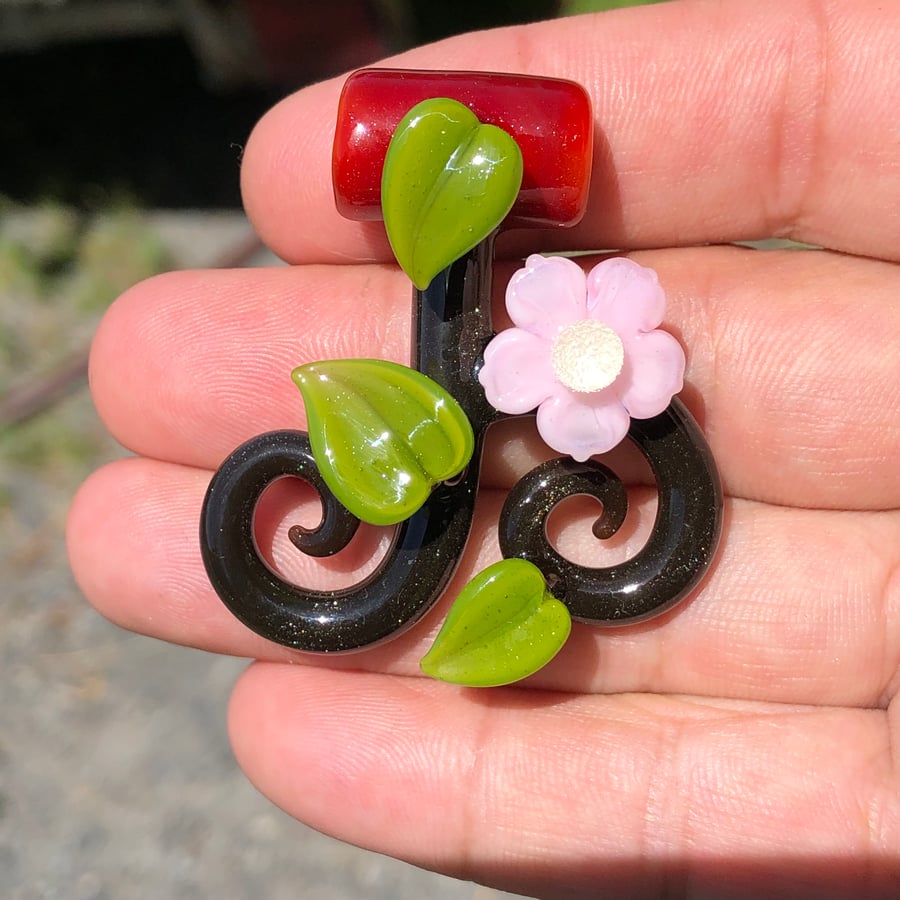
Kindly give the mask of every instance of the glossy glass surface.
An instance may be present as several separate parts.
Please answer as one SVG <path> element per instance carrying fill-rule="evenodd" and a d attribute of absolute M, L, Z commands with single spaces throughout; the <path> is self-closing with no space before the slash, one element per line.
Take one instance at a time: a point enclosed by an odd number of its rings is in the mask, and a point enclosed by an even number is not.
<path fill-rule="evenodd" d="M 409 517 L 423 505 L 436 483 L 457 476 L 469 462 L 474 448 L 474 435 L 468 419 L 456 400 L 436 382 L 412 369 L 388 361 L 368 359 L 329 360 L 302 366 L 291 373 L 303 396 L 306 409 L 310 443 L 322 477 L 335 497 L 358 519 L 376 525 L 393 525 Z"/>
<path fill-rule="evenodd" d="M 479 573 L 468 583 L 455 601 L 432 647 L 421 662 L 421 668 L 428 675 L 447 682 L 474 687 L 485 687 L 509 684 L 529 676 L 544 666 L 559 652 L 571 631 L 571 618 L 566 607 L 548 592 L 543 574 L 536 566 L 521 559 L 504 559 Z"/>
<path fill-rule="evenodd" d="M 581 86 L 565 80 L 494 73 L 367 69 L 356 72 L 347 79 L 340 101 L 333 152 L 332 171 L 336 204 L 340 214 L 352 219 L 373 220 L 381 219 L 381 177 L 388 145 L 400 120 L 420 101 L 435 97 L 449 97 L 467 106 L 481 122 L 497 126 L 512 135 L 523 154 L 522 189 L 505 224 L 509 226 L 573 225 L 584 215 L 589 186 L 593 146 L 593 122 L 589 97 Z"/>
<path fill-rule="evenodd" d="M 448 98 L 433 98 L 417 104 L 400 122 L 386 154 L 381 193 L 385 226 L 396 259 L 415 285 L 423 290 L 435 275 L 475 246 L 499 226 L 515 202 L 522 180 L 522 154 L 510 134 L 492 125 L 483 125 L 467 107 Z"/>
<path fill-rule="evenodd" d="M 420 509 L 398 525 L 385 558 L 364 582 L 341 590 L 317 590 L 292 584 L 271 570 L 258 551 L 254 534 L 255 509 L 266 488 L 281 477 L 298 477 L 313 486 L 322 500 L 323 519 L 314 530 L 293 526 L 288 535 L 303 553 L 327 557 L 347 547 L 359 522 L 335 497 L 318 470 L 307 433 L 281 430 L 260 435 L 233 451 L 212 478 L 203 504 L 200 529 L 201 554 L 212 586 L 232 613 L 254 631 L 268 639 L 300 650 L 325 653 L 350 651 L 382 642 L 405 631 L 431 608 L 444 591 L 462 556 L 472 523 L 485 427 L 497 417 L 472 374 L 491 333 L 489 305 L 484 301 L 491 296 L 492 242 L 489 238 L 434 279 L 426 291 L 415 292 L 414 319 L 415 366 L 455 396 L 472 425 L 475 441 L 471 462 L 459 478 L 438 484 Z"/>
<path fill-rule="evenodd" d="M 455 396 L 473 427 L 475 443 L 471 461 L 460 480 L 439 483 L 419 510 L 400 524 L 386 558 L 364 583 L 339 591 L 320 591 L 292 585 L 271 571 L 256 549 L 252 523 L 256 504 L 268 485 L 282 476 L 300 477 L 314 486 L 322 498 L 323 520 L 316 529 L 291 528 L 291 538 L 303 552 L 321 556 L 338 552 L 350 541 L 358 521 L 334 496 L 317 469 L 306 433 L 278 432 L 259 436 L 235 451 L 215 474 L 206 495 L 201 523 L 201 551 L 212 585 L 235 615 L 264 637 L 305 651 L 340 652 L 375 644 L 402 633 L 432 607 L 446 587 L 465 548 L 472 521 L 485 430 L 499 415 L 489 406 L 476 377 L 484 347 L 490 337 L 491 241 L 486 241 L 435 279 L 426 291 L 417 292 L 416 366 Z M 695 588 L 715 556 L 722 523 L 722 493 L 715 465 L 700 429 L 677 398 L 664 413 L 649 420 L 633 420 L 629 435 L 648 459 L 658 482 L 659 498 L 656 520 L 647 545 L 633 558 L 611 568 L 578 566 L 561 556 L 547 540 L 545 525 L 552 509 L 569 495 L 592 494 L 603 502 L 603 514 L 593 529 L 599 540 L 612 535 L 624 521 L 628 500 L 618 476 L 596 461 L 551 460 L 522 479 L 509 494 L 499 522 L 502 555 L 526 559 L 538 566 L 552 594 L 567 606 L 573 618 L 601 625 L 626 624 L 652 617 L 671 608 Z M 602 561 L 602 545 L 598 539 L 598 563 Z"/>
<path fill-rule="evenodd" d="M 491 407 L 478 380 L 491 330 L 493 236 L 488 236 L 414 293 L 413 366 L 451 396 L 471 426 L 470 463 L 461 463 L 458 414 L 445 421 L 425 404 L 412 410 L 397 402 L 393 380 L 354 376 L 351 386 L 327 384 L 309 400 L 312 437 L 297 431 L 277 431 L 254 438 L 231 454 L 211 480 L 201 515 L 201 552 L 213 587 L 236 616 L 262 636 L 297 649 L 319 652 L 346 652 L 386 641 L 410 627 L 433 606 L 446 588 L 465 549 L 474 514 L 483 441 L 487 428 L 502 415 Z M 628 497 L 618 477 L 598 463 L 558 459 L 539 467 L 512 489 L 500 517 L 500 545 L 505 558 L 528 560 L 528 576 L 517 569 L 486 587 L 477 579 L 457 614 L 447 653 L 459 676 L 485 684 L 517 679 L 509 664 L 491 660 L 496 650 L 516 652 L 516 616 L 561 628 L 558 599 L 576 619 L 602 624 L 634 622 L 667 610 L 694 589 L 714 558 L 721 527 L 722 497 L 715 465 L 699 428 L 676 397 L 660 416 L 632 421 L 628 435 L 648 458 L 659 486 L 658 514 L 648 543 L 634 558 L 615 566 L 579 566 L 563 558 L 547 541 L 545 522 L 555 506 L 568 496 L 592 493 L 605 507 L 594 529 L 599 540 L 613 534 L 624 521 Z M 367 70 L 350 77 L 342 97 L 333 158 L 337 207 L 354 219 L 381 217 L 381 176 L 388 144 L 399 120 L 422 99 L 438 96 L 459 100 L 481 120 L 511 133 L 523 154 L 523 187 L 511 215 L 528 224 L 571 224 L 581 216 L 587 195 L 592 135 L 590 107 L 583 89 L 569 82 L 504 75 Z M 269 484 L 282 477 L 299 477 L 314 487 L 322 501 L 322 520 L 316 528 L 291 527 L 289 538 L 304 553 L 324 557 L 346 548 L 363 516 L 370 520 L 388 505 L 371 481 L 414 460 L 416 491 L 433 484 L 420 506 L 404 498 L 389 520 L 418 507 L 398 524 L 386 556 L 369 577 L 352 587 L 327 592 L 291 584 L 267 566 L 255 543 L 255 508 Z M 458 624 L 484 619 L 476 642 L 459 639 Z M 392 461 L 373 461 L 374 435 L 386 435 Z M 330 424 L 340 422 L 336 438 L 326 437 L 313 455 L 313 445 Z M 324 474 L 337 447 L 341 477 Z M 489 637 L 491 621 L 505 637 Z M 421 441 L 415 434 L 414 422 L 425 429 Z M 394 436 L 406 434 L 405 443 L 394 445 Z M 548 645 L 532 641 L 545 657 Z M 311 383 L 316 370 L 304 367 Z"/>
<path fill-rule="evenodd" d="M 663 413 L 651 419 L 632 420 L 628 436 L 649 461 L 657 482 L 658 502 L 656 518 L 648 542 L 635 556 L 616 566 L 585 567 L 571 562 L 559 554 L 546 539 L 546 524 L 552 509 L 569 496 L 592 495 L 603 503 L 603 514 L 593 529 L 600 540 L 613 536 L 624 521 L 628 502 L 624 486 L 613 472 L 596 461 L 577 462 L 567 457 L 546 462 L 521 479 L 509 494 L 502 510 L 499 533 L 503 556 L 527 558 L 542 570 L 554 595 L 567 605 L 574 619 L 597 624 L 628 624 L 655 616 L 674 606 L 694 589 L 713 560 L 718 545 L 722 521 L 722 495 L 717 470 L 701 431 L 677 397 Z M 602 545 L 598 545 L 598 562 L 602 560 Z"/>

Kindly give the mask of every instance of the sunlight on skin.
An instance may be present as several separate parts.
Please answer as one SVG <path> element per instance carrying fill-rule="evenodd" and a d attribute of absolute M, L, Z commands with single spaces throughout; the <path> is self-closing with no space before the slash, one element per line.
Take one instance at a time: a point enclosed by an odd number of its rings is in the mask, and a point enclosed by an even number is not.
<path fill-rule="evenodd" d="M 900 423 L 900 306 L 900 166 L 897 161 L 900 18 L 878 0 L 686 2 L 471 35 L 405 54 L 396 65 L 519 71 L 576 79 L 591 92 L 599 131 L 589 217 L 572 232 L 510 234 L 500 245 L 511 256 L 560 246 L 644 248 L 634 259 L 656 270 L 670 300 L 665 325 L 688 351 L 685 398 L 709 438 L 728 492 L 723 551 L 703 587 L 683 607 L 659 621 L 615 631 L 576 627 L 562 654 L 523 688 L 475 691 L 412 677 L 440 621 L 443 608 L 396 642 L 334 662 L 299 656 L 253 636 L 223 609 L 205 579 L 195 535 L 208 472 L 243 438 L 270 428 L 304 427 L 302 409 L 288 373 L 315 359 L 372 355 L 407 362 L 409 293 L 405 277 L 392 266 L 383 230 L 343 220 L 334 211 L 328 170 L 339 79 L 290 96 L 263 119 L 247 146 L 241 175 L 249 214 L 267 243 L 297 267 L 278 270 L 171 274 L 136 287 L 113 307 L 96 338 L 91 375 L 97 406 L 113 434 L 143 458 L 118 462 L 92 477 L 75 500 L 68 529 L 73 569 L 88 598 L 113 621 L 159 638 L 268 661 L 252 667 L 234 690 L 230 728 L 238 759 L 254 783 L 284 809 L 324 832 L 454 875 L 552 898 L 674 894 L 890 896 L 900 876 L 900 796 L 892 751 L 897 744 L 896 688 L 900 647 Z M 473 539 L 450 593 L 498 557 L 493 531 L 505 488 L 543 452 L 524 426 L 502 429 L 509 457 L 494 443 Z M 778 234 L 841 252 L 772 252 L 700 246 Z M 575 505 L 559 528 L 584 534 L 595 511 Z"/>

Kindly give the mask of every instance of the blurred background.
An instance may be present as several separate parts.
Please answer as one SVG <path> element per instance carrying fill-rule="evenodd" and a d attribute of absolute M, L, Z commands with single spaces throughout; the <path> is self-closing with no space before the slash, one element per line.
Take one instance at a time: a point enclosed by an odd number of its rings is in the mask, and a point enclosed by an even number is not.
<path fill-rule="evenodd" d="M 307 83 L 373 62 L 393 51 L 469 30 L 638 3 L 622 0 L 328 0 L 0 0 L 0 586 L 0 898 L 244 898 L 340 900 L 347 898 L 461 898 L 497 900 L 499 892 L 445 879 L 322 837 L 280 813 L 247 784 L 231 757 L 223 716 L 229 689 L 244 664 L 127 634 L 100 619 L 79 595 L 67 565 L 62 531 L 70 498 L 89 471 L 124 453 L 106 434 L 93 410 L 85 381 L 91 335 L 107 306 L 128 286 L 154 273 L 175 268 L 279 264 L 258 243 L 241 212 L 238 179 L 241 149 L 253 124 L 274 101 Z"/>

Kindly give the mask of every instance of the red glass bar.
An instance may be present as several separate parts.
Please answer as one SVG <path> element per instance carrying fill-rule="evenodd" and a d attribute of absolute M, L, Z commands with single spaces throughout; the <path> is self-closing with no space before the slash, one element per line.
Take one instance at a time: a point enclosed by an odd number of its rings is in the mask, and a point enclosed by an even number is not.
<path fill-rule="evenodd" d="M 434 97 L 448 97 L 467 105 L 482 122 L 503 128 L 514 137 L 523 154 L 524 173 L 520 194 L 504 225 L 513 226 L 574 225 L 584 214 L 588 194 L 593 144 L 593 125 L 590 101 L 581 85 L 563 80 L 510 74 L 379 69 L 363 69 L 348 77 L 340 99 L 332 162 L 333 181 L 337 210 L 345 217 L 357 220 L 381 219 L 380 184 L 387 147 L 399 121 L 417 102 Z"/>

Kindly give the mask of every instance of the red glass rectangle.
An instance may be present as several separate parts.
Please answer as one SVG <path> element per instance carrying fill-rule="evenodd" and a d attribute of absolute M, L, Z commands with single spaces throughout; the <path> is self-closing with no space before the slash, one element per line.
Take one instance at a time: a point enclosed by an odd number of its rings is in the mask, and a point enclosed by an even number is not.
<path fill-rule="evenodd" d="M 339 213 L 356 221 L 381 219 L 380 188 L 386 149 L 401 118 L 420 101 L 434 97 L 449 97 L 469 107 L 482 122 L 503 128 L 514 137 L 523 154 L 524 175 L 519 196 L 504 225 L 513 226 L 573 225 L 583 216 L 588 194 L 593 143 L 593 126 L 590 100 L 581 85 L 560 79 L 495 73 L 376 69 L 363 69 L 349 76 L 340 99 L 332 162 L 334 193 Z"/>

